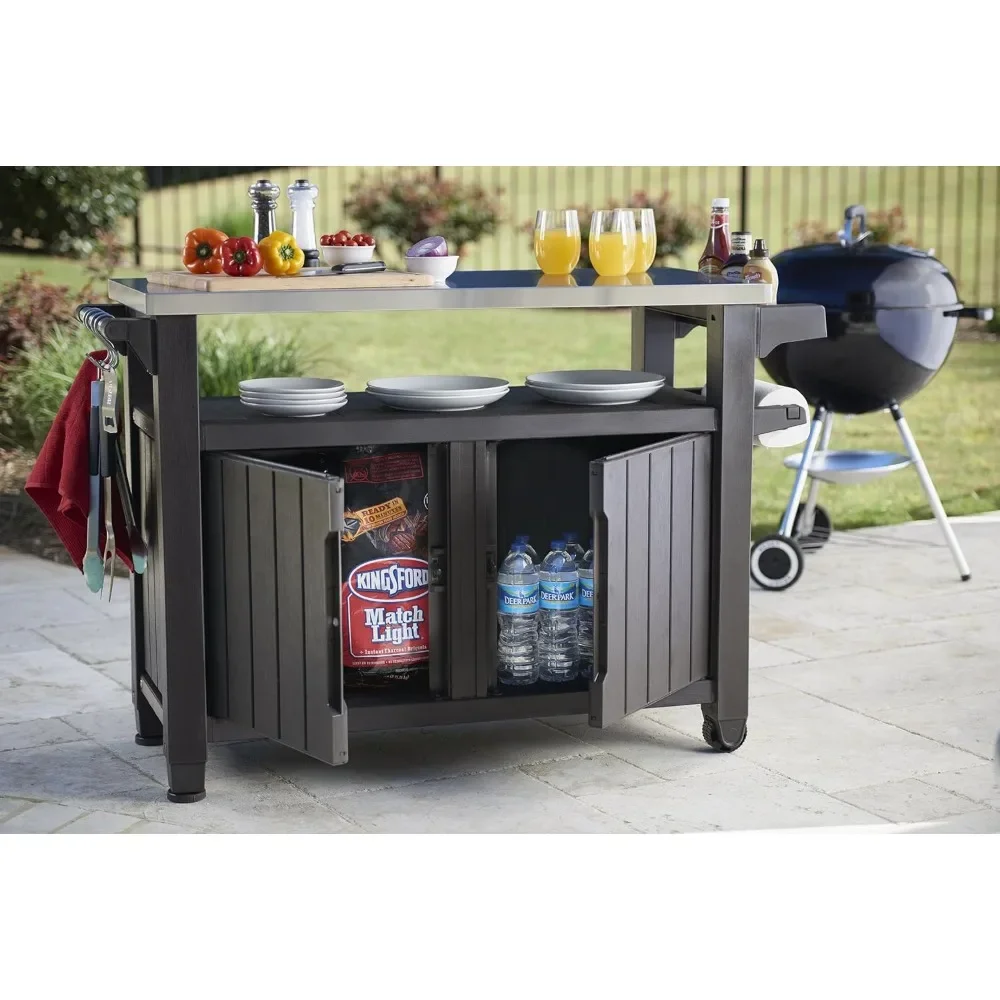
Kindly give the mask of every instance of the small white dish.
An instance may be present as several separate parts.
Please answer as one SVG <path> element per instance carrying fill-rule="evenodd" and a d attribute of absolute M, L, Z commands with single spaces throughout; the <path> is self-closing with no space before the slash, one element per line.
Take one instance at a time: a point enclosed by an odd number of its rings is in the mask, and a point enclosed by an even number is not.
<path fill-rule="evenodd" d="M 480 409 L 498 401 L 508 394 L 509 388 L 505 387 L 496 389 L 476 392 L 454 393 L 450 395 L 429 395 L 417 393 L 403 394 L 386 394 L 369 388 L 368 393 L 385 405 L 395 409 L 423 411 L 453 412 Z"/>
<path fill-rule="evenodd" d="M 323 246 L 319 248 L 324 261 L 331 267 L 343 264 L 365 262 L 373 259 L 376 247 L 377 246 Z"/>
<path fill-rule="evenodd" d="M 346 392 L 342 391 L 278 392 L 270 393 L 260 392 L 242 391 L 239 398 L 257 402 L 263 402 L 277 400 L 302 403 L 310 403 L 319 401 L 338 400 L 346 398 Z"/>
<path fill-rule="evenodd" d="M 443 256 L 405 257 L 406 267 L 409 272 L 432 276 L 437 282 L 444 282 L 457 268 L 459 257 L 455 256 Z"/>
<path fill-rule="evenodd" d="M 277 393 L 304 392 L 310 391 L 314 392 L 345 391 L 344 382 L 334 379 L 307 377 L 272 377 L 242 380 L 239 384 L 240 391 Z"/>
<path fill-rule="evenodd" d="M 607 369 L 597 370 L 565 370 L 537 373 L 526 377 L 525 384 L 534 387 L 539 386 L 570 390 L 591 391 L 646 388 L 651 386 L 662 387 L 665 382 L 665 377 L 654 373 Z"/>
<path fill-rule="evenodd" d="M 509 382 L 499 378 L 480 376 L 452 375 L 432 375 L 430 376 L 411 376 L 391 377 L 369 380 L 367 384 L 368 389 L 375 392 L 393 395 L 406 395 L 413 394 L 449 396 L 460 393 L 477 392 L 493 392 L 509 388 Z"/>
<path fill-rule="evenodd" d="M 311 417 L 324 415 L 338 410 L 349 402 L 346 398 L 336 402 L 318 402 L 297 404 L 276 402 L 252 402 L 243 399 L 241 404 L 253 410 L 270 415 L 281 416 Z"/>

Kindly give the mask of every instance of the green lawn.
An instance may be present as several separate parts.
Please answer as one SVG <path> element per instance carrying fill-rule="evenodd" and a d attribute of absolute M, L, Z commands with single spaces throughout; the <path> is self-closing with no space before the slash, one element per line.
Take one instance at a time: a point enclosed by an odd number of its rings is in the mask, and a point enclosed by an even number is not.
<path fill-rule="evenodd" d="M 283 331 L 309 345 L 313 373 L 340 377 L 356 390 L 375 375 L 439 372 L 495 374 L 517 382 L 533 371 L 559 367 L 629 367 L 629 318 L 621 312 L 477 312 L 409 313 L 242 317 L 218 322 L 233 329 Z M 942 373 L 904 409 L 948 512 L 958 515 L 1000 508 L 1000 438 L 995 408 L 1000 376 L 1000 343 L 965 341 L 958 343 Z M 914 470 L 909 469 L 866 486 L 824 488 L 822 501 L 839 528 L 883 524 L 931 516 Z M 777 524 L 791 485 L 792 474 L 781 465 L 784 452 L 756 449 L 754 459 L 754 534 L 765 534 Z M 836 448 L 873 448 L 898 450 L 901 446 L 892 419 L 885 413 L 837 420 L 833 441 Z M 705 331 L 696 331 L 677 345 L 677 384 L 700 385 L 704 380 Z M 80 268 L 70 263 L 0 255 L 0 281 L 5 281 L 22 266 L 42 267 L 50 279 L 77 286 L 82 282 Z"/>

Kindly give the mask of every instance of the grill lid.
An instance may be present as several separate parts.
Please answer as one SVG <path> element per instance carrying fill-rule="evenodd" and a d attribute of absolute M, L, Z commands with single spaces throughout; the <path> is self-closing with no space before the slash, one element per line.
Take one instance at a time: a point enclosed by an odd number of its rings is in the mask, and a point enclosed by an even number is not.
<path fill-rule="evenodd" d="M 959 305 L 956 287 L 948 270 L 934 257 L 925 251 L 898 245 L 873 243 L 864 230 L 864 209 L 854 205 L 847 211 L 840 243 L 810 245 L 783 251 L 772 258 L 779 276 L 778 303 L 817 303 L 834 310 L 917 308 L 954 308 Z M 851 234 L 851 222 L 861 215 L 861 236 L 855 239 Z"/>

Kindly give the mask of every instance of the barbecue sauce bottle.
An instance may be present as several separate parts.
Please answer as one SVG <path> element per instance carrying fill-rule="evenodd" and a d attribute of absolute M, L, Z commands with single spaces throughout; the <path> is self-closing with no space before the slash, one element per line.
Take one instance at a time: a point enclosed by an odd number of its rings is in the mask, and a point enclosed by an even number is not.
<path fill-rule="evenodd" d="M 743 278 L 744 267 L 750 260 L 749 256 L 752 242 L 752 234 L 748 232 L 737 232 L 732 235 L 732 251 L 723 268 L 721 274 L 727 281 L 741 282 Z"/>
<path fill-rule="evenodd" d="M 731 255 L 731 242 L 729 228 L 729 198 L 715 198 L 712 203 L 710 229 L 705 248 L 699 260 L 699 271 L 706 274 L 719 275 Z"/>
<path fill-rule="evenodd" d="M 772 284 L 776 296 L 778 282 L 778 276 L 776 268 L 770 259 L 766 242 L 762 239 L 757 239 L 754 243 L 748 262 L 743 267 L 742 278 L 743 282 L 760 282 Z"/>

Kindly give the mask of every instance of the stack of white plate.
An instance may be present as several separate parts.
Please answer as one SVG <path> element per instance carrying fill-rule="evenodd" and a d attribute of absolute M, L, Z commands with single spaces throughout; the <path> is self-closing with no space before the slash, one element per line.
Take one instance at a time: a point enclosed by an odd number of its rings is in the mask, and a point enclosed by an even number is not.
<path fill-rule="evenodd" d="M 559 403 L 589 406 L 611 406 L 635 403 L 656 393 L 665 383 L 665 377 L 653 373 L 622 370 L 570 370 L 539 373 L 527 377 L 525 384 L 545 398 Z"/>
<path fill-rule="evenodd" d="M 278 416 L 314 417 L 330 413 L 347 404 L 347 394 L 343 383 L 337 380 L 317 378 L 259 378 L 241 381 L 239 385 L 241 402 L 246 406 L 261 413 Z"/>
<path fill-rule="evenodd" d="M 384 378 L 372 380 L 367 383 L 367 392 L 389 407 L 402 410 L 457 412 L 480 409 L 501 399 L 509 392 L 509 383 L 504 380 L 490 377 L 446 375 L 442 376 L 413 376 Z"/>

